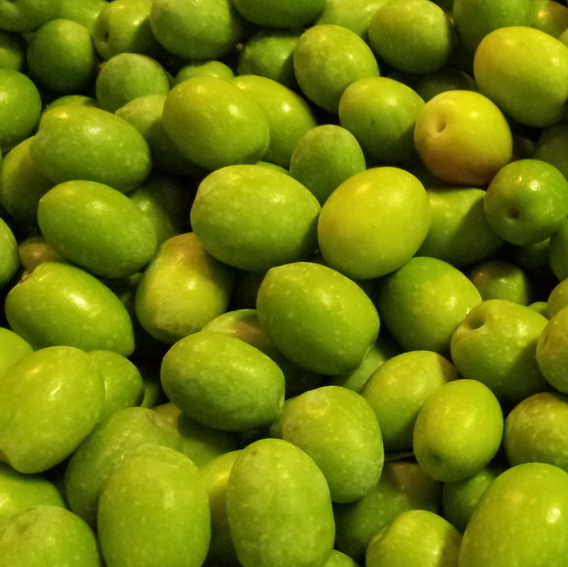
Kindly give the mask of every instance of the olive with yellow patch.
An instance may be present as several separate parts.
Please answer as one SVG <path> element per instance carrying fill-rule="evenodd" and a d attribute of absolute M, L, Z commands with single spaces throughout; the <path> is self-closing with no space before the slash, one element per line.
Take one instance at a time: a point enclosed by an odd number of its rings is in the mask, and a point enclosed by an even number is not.
<path fill-rule="evenodd" d="M 155 338 L 163 342 L 172 344 L 183 337 L 202 329 L 204 325 L 227 310 L 233 284 L 233 273 L 230 267 L 218 261 L 206 252 L 194 233 L 189 232 L 174 236 L 164 241 L 146 268 L 136 289 L 135 300 L 135 310 L 138 320 L 144 329 Z"/>

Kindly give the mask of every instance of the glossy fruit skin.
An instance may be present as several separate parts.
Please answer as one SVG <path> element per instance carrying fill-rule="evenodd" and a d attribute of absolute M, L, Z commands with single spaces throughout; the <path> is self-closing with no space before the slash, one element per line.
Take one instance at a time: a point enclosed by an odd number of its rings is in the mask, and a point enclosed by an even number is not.
<path fill-rule="evenodd" d="M 461 42 L 468 52 L 473 54 L 479 44 L 486 35 L 496 29 L 508 26 L 522 26 L 529 25 L 532 7 L 530 0 L 507 0 L 497 3 L 486 0 L 454 0 L 452 10 L 456 31 Z"/>
<path fill-rule="evenodd" d="M 488 260 L 471 267 L 467 274 L 474 284 L 482 296 L 483 300 L 494 299 L 503 299 L 511 301 L 518 304 L 528 306 L 531 301 L 533 286 L 531 280 L 524 271 L 515 264 L 506 261 L 498 260 Z"/>
<path fill-rule="evenodd" d="M 12 288 L 8 294 L 5 305 L 6 315 L 12 329 L 24 338 L 35 348 L 58 345 L 74 346 L 87 351 L 100 349 L 111 350 L 128 357 L 134 350 L 134 339 L 131 318 L 116 295 L 106 286 L 89 273 L 77 267 L 61 263 L 47 262 L 37 267 L 32 274 Z M 26 307 L 34 303 L 35 309 L 31 311 Z"/>
<path fill-rule="evenodd" d="M 417 417 L 413 433 L 413 447 L 416 459 L 425 471 L 435 479 L 444 482 L 459 481 L 474 475 L 491 461 L 500 447 L 503 434 L 503 413 L 498 400 L 488 387 L 476 380 L 459 379 L 448 382 L 435 391 L 424 403 Z"/>
<path fill-rule="evenodd" d="M 541 0 L 536 2 L 533 11 L 533 16 L 531 26 L 547 33 L 559 39 L 565 43 L 566 36 L 562 37 L 566 29 L 568 21 L 568 9 L 563 5 L 557 6 L 557 3 L 549 0 Z"/>
<path fill-rule="evenodd" d="M 366 293 L 354 282 L 333 269 L 311 262 L 296 262 L 270 269 L 263 280 L 257 296 L 257 313 L 261 326 L 275 345 L 288 358 L 304 368 L 317 373 L 336 375 L 353 369 L 360 363 L 377 338 L 380 323 L 376 309 Z"/>
<path fill-rule="evenodd" d="M 396 460 L 392 461 L 386 460 L 379 483 L 360 500 L 347 504 L 335 504 L 334 509 L 336 524 L 336 548 L 351 557 L 362 565 L 364 564 L 365 552 L 370 542 L 377 533 L 388 525 L 400 514 L 408 510 L 419 509 L 437 513 L 439 508 L 442 484 L 428 476 L 415 461 Z"/>
<path fill-rule="evenodd" d="M 0 288 L 4 287 L 12 278 L 16 273 L 20 265 L 20 261 L 18 253 L 18 243 L 12 231 L 7 223 L 0 217 Z"/>
<path fill-rule="evenodd" d="M 218 261 L 205 251 L 194 233 L 183 233 L 170 238 L 162 243 L 137 285 L 135 293 L 135 310 L 138 321 L 149 334 L 160 341 L 171 344 L 184 337 L 199 330 L 213 318 L 225 312 L 228 306 L 233 284 L 233 273 L 230 267 Z"/>
<path fill-rule="evenodd" d="M 325 0 L 292 0 L 284 5 L 276 0 L 234 0 L 234 5 L 243 18 L 253 23 L 270 28 L 278 28 L 291 29 L 305 26 L 313 21 L 322 10 L 325 4 Z"/>
<path fill-rule="evenodd" d="M 430 228 L 426 237 L 416 255 L 434 257 L 447 262 L 460 269 L 486 259 L 497 253 L 504 243 L 501 237 L 492 229 L 487 220 L 484 210 L 484 201 L 487 193 L 482 189 L 471 187 L 427 187 L 427 192 L 432 212 Z"/>
<path fill-rule="evenodd" d="M 510 128 L 502 112 L 494 102 L 478 92 L 460 90 L 441 92 L 427 102 L 418 116 L 414 133 L 414 141 L 419 155 L 430 172 L 443 181 L 452 184 L 480 187 L 486 185 L 499 170 L 512 159 L 513 141 Z"/>
<path fill-rule="evenodd" d="M 559 122 L 563 119 L 568 95 L 568 47 L 555 38 L 542 31 L 524 26 L 513 26 L 495 30 L 484 37 L 476 51 L 474 61 L 474 76 L 481 92 L 488 96 L 511 118 L 524 125 L 543 128 Z"/>
<path fill-rule="evenodd" d="M 101 108 L 100 107 L 95 97 L 84 94 L 71 94 L 67 95 L 63 95 L 59 96 L 50 102 L 46 105 L 44 110 L 48 110 L 54 108 L 58 106 L 88 106 L 92 107 Z"/>
<path fill-rule="evenodd" d="M 274 359 L 278 358 L 278 352 L 261 328 L 254 308 L 241 308 L 243 309 L 231 310 L 226 312 L 213 319 L 205 326 L 203 330 L 227 334 L 239 338 Z"/>
<path fill-rule="evenodd" d="M 331 553 L 324 567 L 358 567 L 358 564 L 351 558 L 349 556 L 334 549 Z"/>
<path fill-rule="evenodd" d="M 306 187 L 286 174 L 262 166 L 241 164 L 223 168 L 210 174 L 200 183 L 190 214 L 191 227 L 205 249 L 214 257 L 228 265 L 245 270 L 263 272 L 274 266 L 309 259 L 317 248 L 316 225 L 320 210 L 319 203 Z"/>
<path fill-rule="evenodd" d="M 86 0 L 80 3 L 78 3 L 73 0 L 61 0 L 61 4 L 58 17 L 71 20 L 80 24 L 86 27 L 91 35 L 94 31 L 95 23 L 98 16 L 107 5 L 105 0 Z"/>
<path fill-rule="evenodd" d="M 317 120 L 311 107 L 301 96 L 287 87 L 271 79 L 254 75 L 240 75 L 231 81 L 242 92 L 248 95 L 261 109 L 266 117 L 269 128 L 270 144 L 262 159 L 288 169 L 292 152 L 296 144 L 301 137 L 317 125 Z"/>
<path fill-rule="evenodd" d="M 0 67 L 10 69 L 21 72 L 25 72 L 26 61 L 26 52 L 27 44 L 23 37 L 16 33 L 3 30 L 0 30 Z"/>
<path fill-rule="evenodd" d="M 151 157 L 148 145 L 142 135 L 126 121 L 111 113 L 98 108 L 79 106 L 64 106 L 51 109 L 43 114 L 38 131 L 30 143 L 30 154 L 35 164 L 41 172 L 55 183 L 59 183 L 77 179 L 94 181 L 106 184 L 122 192 L 131 191 L 143 182 L 149 173 L 151 166 Z"/>
<path fill-rule="evenodd" d="M 413 73 L 424 74 L 436 71 L 446 64 L 452 52 L 454 40 L 454 32 L 452 22 L 444 11 L 433 2 L 421 0 L 406 0 L 396 3 L 387 2 L 381 5 L 372 17 L 368 30 L 370 44 L 376 54 L 388 64 L 396 69 Z"/>
<path fill-rule="evenodd" d="M 460 533 L 463 533 L 479 500 L 487 488 L 499 474 L 505 470 L 505 466 L 489 465 L 472 476 L 461 481 L 449 482 L 443 483 L 442 492 L 442 505 L 443 517 L 452 523 Z"/>
<path fill-rule="evenodd" d="M 107 60 L 119 53 L 128 52 L 157 57 L 163 49 L 154 36 L 150 24 L 150 17 L 151 3 L 144 0 L 116 0 L 111 3 L 105 3 L 94 23 L 92 33 L 93 43 L 97 52 L 103 60 Z"/>
<path fill-rule="evenodd" d="M 152 159 L 152 172 L 138 188 L 139 190 L 157 171 L 168 173 L 182 177 L 195 177 L 201 175 L 201 169 L 193 163 L 179 150 L 165 130 L 163 122 L 163 110 L 167 94 L 151 94 L 138 97 L 128 102 L 116 110 L 115 114 L 128 122 L 138 130 L 145 138 L 149 146 Z"/>
<path fill-rule="evenodd" d="M 99 502 L 97 520 L 98 539 L 102 555 L 108 567 L 117 567 L 129 564 L 153 566 L 168 565 L 179 567 L 197 567 L 203 564 L 210 541 L 210 516 L 209 503 L 204 484 L 194 463 L 184 455 L 168 447 L 156 446 L 145 446 L 135 450 L 114 467 L 102 490 Z"/>
<path fill-rule="evenodd" d="M 166 240 L 184 232 L 188 229 L 189 221 L 186 214 L 194 195 L 188 191 L 184 181 L 172 175 L 155 170 L 140 187 L 127 195 L 147 216 L 154 228 L 158 246 Z"/>
<path fill-rule="evenodd" d="M 41 173 L 35 165 L 30 155 L 29 148 L 32 138 L 30 137 L 22 141 L 3 156 L 2 166 L 0 170 L 0 203 L 14 219 L 30 227 L 37 226 L 37 208 L 39 199 L 55 184 Z"/>
<path fill-rule="evenodd" d="M 181 68 L 176 74 L 173 81 L 174 86 L 190 78 L 205 76 L 211 76 L 226 79 L 231 79 L 236 75 L 230 67 L 221 61 L 213 59 L 208 61 L 202 62 L 188 63 Z"/>
<path fill-rule="evenodd" d="M 511 466 L 532 462 L 550 463 L 568 472 L 568 451 L 564 443 L 564 434 L 568 421 L 568 396 L 557 392 L 542 392 L 526 398 L 516 405 L 507 416 L 505 423 L 504 446 L 508 461 Z"/>
<path fill-rule="evenodd" d="M 568 373 L 566 370 L 566 348 L 568 325 L 568 307 L 565 305 L 557 311 L 553 313 L 550 319 L 544 328 L 538 339 L 536 350 L 536 359 L 538 366 L 547 382 L 556 390 L 564 394 L 568 394 Z"/>
<path fill-rule="evenodd" d="M 0 326 L 0 375 L 13 364 L 33 351 L 32 347 L 22 338 L 11 330 Z"/>
<path fill-rule="evenodd" d="M 568 248 L 568 221 L 565 219 L 562 223 L 557 231 L 550 237 L 548 253 L 548 258 L 550 267 L 555 276 L 561 281 L 568 277 L 568 263 L 566 259 L 566 251 Z"/>
<path fill-rule="evenodd" d="M 322 256 L 331 267 L 354 279 L 367 279 L 379 277 L 394 271 L 410 259 L 420 247 L 429 229 L 431 214 L 430 206 L 424 186 L 416 177 L 404 170 L 396 167 L 378 167 L 369 169 L 346 180 L 333 192 L 324 204 L 318 222 L 318 240 Z"/>
<path fill-rule="evenodd" d="M 220 333 L 201 331 L 190 335 L 175 343 L 168 351 L 161 362 L 160 377 L 162 386 L 168 398 L 186 414 L 207 426 L 226 431 L 244 431 L 269 425 L 280 413 L 284 400 L 285 379 L 282 372 L 275 362 L 259 350 L 238 338 Z"/>
<path fill-rule="evenodd" d="M 291 394 L 291 388 L 295 381 L 303 382 L 302 371 L 298 366 L 287 359 L 275 346 L 261 327 L 255 308 L 242 308 L 242 309 L 230 310 L 213 319 L 203 327 L 203 331 L 212 331 L 231 335 L 244 341 L 270 357 L 281 369 L 286 379 L 286 393 L 289 398 Z"/>
<path fill-rule="evenodd" d="M 11 519 L 0 532 L 0 552 L 7 565 L 33 567 L 56 567 L 64 565 L 79 564 L 85 567 L 99 567 L 101 563 L 96 536 L 86 523 L 71 512 L 62 507 L 49 505 L 39 505 L 23 511 Z"/>
<path fill-rule="evenodd" d="M 398 163 L 415 156 L 413 133 L 418 114 L 425 102 L 413 89 L 398 81 L 385 77 L 373 77 L 358 80 L 345 89 L 340 99 L 338 111 L 341 125 L 351 132 L 358 140 L 371 163 Z"/>
<path fill-rule="evenodd" d="M 101 411 L 101 420 L 116 411 L 127 408 L 140 405 L 143 399 L 144 387 L 143 379 L 137 367 L 126 357 L 108 350 L 98 350 L 87 353 L 97 367 L 103 383 L 105 394 L 103 407 Z"/>
<path fill-rule="evenodd" d="M 6 463 L 0 463 L 0 492 L 2 499 L 0 506 L 0 529 L 15 515 L 35 506 L 41 505 L 58 506 L 65 509 L 66 505 L 61 493 L 55 485 L 41 475 L 36 475 L 18 472 Z"/>
<path fill-rule="evenodd" d="M 3 153 L 22 141 L 33 132 L 40 118 L 42 102 L 38 89 L 28 76 L 18 71 L 10 69 L 0 69 L 0 94 L 2 101 L 0 108 L 0 148 Z"/>
<path fill-rule="evenodd" d="M 241 450 L 234 450 L 225 453 L 212 460 L 199 468 L 208 495 L 211 515 L 211 541 L 207 557 L 207 562 L 232 567 L 240 567 L 231 535 L 227 511 L 227 486 L 233 466 Z"/>
<path fill-rule="evenodd" d="M 455 331 L 451 339 L 451 350 L 452 360 L 463 377 L 481 381 L 489 387 L 503 404 L 514 404 L 531 395 L 549 389 L 537 365 L 535 354 L 538 339 L 548 321 L 545 317 L 529 308 L 506 300 L 495 299 L 484 301 L 472 309 Z"/>
<path fill-rule="evenodd" d="M 19 472 L 36 473 L 45 471 L 60 463 L 74 452 L 92 430 L 100 418 L 104 397 L 104 386 L 96 368 L 86 353 L 73 347 L 57 346 L 37 350 L 19 360 L 0 376 L 3 394 L 0 406 L 0 422 L 2 426 L 0 437 L 0 449 L 4 460 Z"/>
<path fill-rule="evenodd" d="M 315 24 L 333 24 L 340 25 L 354 32 L 362 38 L 367 39 L 368 35 L 368 29 L 373 16 L 376 12 L 387 0 L 358 0 L 351 2 L 347 5 L 340 0 L 328 0 L 325 5 L 323 10 L 318 17 Z"/>
<path fill-rule="evenodd" d="M 120 53 L 112 57 L 103 64 L 96 77 L 95 86 L 96 97 L 101 108 L 110 112 L 114 112 L 129 102 L 141 96 L 156 95 L 167 95 L 170 89 L 170 77 L 164 68 L 155 60 L 145 55 L 133 53 Z"/>
<path fill-rule="evenodd" d="M 393 567 L 411 567 L 419 564 L 425 567 L 456 567 L 461 541 L 461 536 L 454 526 L 438 514 L 425 510 L 411 510 L 402 513 L 372 539 L 367 549 L 365 563 L 366 567 L 379 567 L 386 565 Z"/>
<path fill-rule="evenodd" d="M 171 272 L 168 274 L 167 270 L 164 276 L 164 278 L 159 282 L 163 285 L 166 284 L 167 286 L 168 282 L 168 278 L 171 282 L 171 286 L 169 288 L 165 289 L 163 294 L 160 297 L 160 299 L 164 299 L 166 302 L 168 299 L 168 295 L 170 300 L 171 298 L 171 303 L 173 306 L 172 313 L 176 309 L 182 310 L 181 307 L 182 307 L 181 302 L 178 301 L 179 297 L 179 296 L 174 293 L 172 293 L 172 290 L 177 290 L 182 287 L 183 287 L 184 283 L 183 282 L 175 281 L 175 276 L 179 274 L 179 272 L 176 272 L 173 278 Z M 382 515 L 384 512 L 385 516 L 380 516 L 382 517 L 386 517 L 386 516 L 390 510 L 389 509 L 388 505 L 384 507 L 377 506 L 377 510 L 375 512 L 375 517 Z M 258 435 L 262 433 L 263 432 L 259 432 L 253 431 L 249 433 L 248 433 L 242 437 L 243 441 L 244 441 L 248 442 L 250 438 L 254 438 Z M 207 299 L 203 300 L 203 296 L 199 297 L 196 298 L 198 299 L 193 298 L 192 301 L 193 301 L 198 304 L 198 305 L 203 306 L 203 304 L 207 303 Z M 140 355 L 140 357 L 145 359 L 149 354 L 150 353 L 144 353 L 142 348 L 142 352 L 138 351 L 135 353 L 135 357 L 134 360 L 136 360 Z M 152 396 L 148 396 L 144 398 L 144 403 L 151 404 L 153 403 L 150 400 Z M 330 379 L 326 376 L 321 376 L 322 380 L 324 381 L 324 383 Z M 91 475 L 87 475 L 86 478 L 86 483 L 90 482 L 91 478 Z M 188 218 L 186 218 L 184 222 L 187 224 L 187 229 L 189 229 Z M 49 475 L 54 474 L 56 474 L 60 471 L 56 470 L 52 472 L 54 473 L 48 473 Z M 333 554 L 333 551 L 332 553 L 329 557 L 326 563 L 329 563 L 331 558 Z M 148 557 L 152 555 L 152 550 L 149 550 L 151 551 L 147 553 Z M 136 189 L 135 189 L 129 194 L 132 195 L 136 192 Z M 368 282 L 374 284 L 374 278 L 372 278 L 370 282 Z M 184 317 L 185 313 L 180 313 L 180 317 Z M 310 380 L 306 380 L 306 383 L 310 382 L 310 386 L 312 381 L 310 378 Z M 187 213 L 189 209 L 187 208 L 188 209 L 184 209 L 187 217 Z M 491 564 L 490 563 L 490 557 L 488 561 L 487 559 L 487 565 Z M 417 251 L 417 255 L 422 255 L 422 253 Z M 358 556 L 358 561 L 360 561 L 362 557 Z M 443 259 L 451 263 L 450 261 L 445 258 L 441 258 Z M 443 3 L 439 0 L 435 3 Z M 479 189 L 475 190 L 480 192 L 483 190 Z M 365 286 L 361 286 L 364 287 L 366 291 L 368 288 Z M 129 0 L 134 3 L 136 1 L 134 0 Z M 176 260 L 173 260 L 172 263 L 176 263 Z M 400 497 L 400 501 L 401 500 L 405 499 L 402 497 Z M 177 230 L 178 234 L 182 230 Z M 148 2 L 148 0 L 143 0 L 144 2 Z M 191 191 L 194 187 L 192 188 L 188 187 Z M 262 157 L 266 158 L 266 154 Z M 185 332 L 185 328 L 184 330 L 179 332 Z M 397 498 L 401 495 L 397 494 Z M 110 508 L 112 504 L 109 504 L 109 508 Z M 206 560 L 205 559 L 206 565 L 208 560 Z M 113 4 L 117 3 L 119 2 L 113 2 Z M 154 166 L 156 166 L 156 164 L 154 161 Z M 363 165 L 363 169 L 365 169 L 364 164 Z M 425 255 L 430 255 L 427 253 L 425 253 Z M 339 508 L 342 506 L 340 505 L 337 507 Z M 34 306 L 36 302 L 34 300 Z M 0 339 L 0 342 L 2 342 L 2 339 Z M 385 476 L 387 475 L 383 475 L 383 479 Z M 0 564 L 2 561 L 0 558 Z M 221 560 L 221 564 L 225 564 L 222 562 Z M 0 294 L 1 295 L 3 296 L 5 294 Z M 31 141 L 31 138 L 28 139 Z M 371 298 L 374 299 L 374 296 Z M 116 355 L 119 356 L 123 356 L 121 355 Z M 320 114 L 320 116 L 324 116 L 322 115 Z M 190 183 L 193 181 L 192 179 Z M 456 254 L 456 256 L 458 255 L 460 254 Z M 413 351 L 411 352 L 415 352 L 417 351 Z M 2 373 L 0 370 L 0 374 Z M 163 396 L 163 392 L 161 395 Z M 196 459 L 196 463 L 197 465 L 197 461 Z M 170 340 L 171 342 L 171 339 L 167 339 Z M 320 112 L 319 109 L 318 112 Z M 326 172 L 321 172 L 324 173 Z M 359 172 L 354 172 L 357 173 Z M 254 215 L 254 210 L 253 213 Z M 27 231 L 27 226 L 26 229 Z M 371 287 L 373 286 L 368 286 Z M 228 293 L 227 296 L 228 298 Z M 164 346 L 163 344 L 162 347 Z M 165 347 L 164 350 L 165 352 Z M 108 351 L 111 352 L 113 351 Z M 155 394 L 158 395 L 160 394 Z M 412 566 L 415 567 L 417 566 Z M 1 553 L 0 556 L 1 557 Z"/>
<path fill-rule="evenodd" d="M 191 459 L 195 465 L 201 468 L 218 457 L 239 448 L 238 436 L 232 433 L 210 428 L 182 413 L 180 409 L 171 402 L 166 402 L 152 408 L 152 410 L 169 421 L 178 433 L 181 439 L 181 452 Z"/>
<path fill-rule="evenodd" d="M 529 304 L 528 306 L 548 319 L 550 315 L 548 311 L 548 306 L 546 301 L 535 301 Z"/>
<path fill-rule="evenodd" d="M 526 463 L 509 468 L 495 479 L 482 496 L 464 532 L 459 560 L 459 567 L 479 567 L 490 564 L 494 567 L 503 567 L 513 565 L 562 567 L 568 552 L 568 542 L 564 536 L 566 529 L 566 510 L 568 506 L 568 474 L 554 465 L 539 463 Z"/>
<path fill-rule="evenodd" d="M 553 287 L 548 296 L 547 301 L 547 310 L 550 318 L 560 311 L 564 307 L 568 304 L 568 281 L 562 280 Z"/>
<path fill-rule="evenodd" d="M 203 76 L 186 80 L 172 88 L 166 99 L 163 112 L 163 121 L 166 132 L 178 148 L 189 160 L 206 169 L 213 170 L 226 166 L 242 163 L 254 163 L 262 159 L 268 148 L 270 139 L 269 127 L 265 117 L 258 105 L 227 80 L 210 76 Z"/>
<path fill-rule="evenodd" d="M 436 71 L 420 76 L 417 82 L 413 84 L 416 91 L 426 102 L 438 94 L 450 90 L 477 90 L 474 79 L 465 71 L 461 69 L 453 67 L 449 64 Z"/>
<path fill-rule="evenodd" d="M 334 521 L 329 489 L 323 475 L 313 460 L 300 449 L 285 440 L 267 438 L 253 442 L 243 449 L 233 465 L 227 488 L 227 508 L 230 528 L 239 560 L 244 567 L 286 567 L 293 564 L 299 567 L 315 567 L 323 564 L 333 549 L 334 531 Z"/>
<path fill-rule="evenodd" d="M 378 308 L 383 322 L 400 345 L 407 350 L 430 350 L 444 354 L 448 353 L 452 334 L 471 309 L 482 301 L 479 293 L 471 281 L 460 271 L 444 261 L 427 257 L 414 257 L 400 268 L 383 279 L 378 294 Z"/>
<path fill-rule="evenodd" d="M 329 486 L 332 501 L 342 503 L 356 501 L 363 497 L 379 480 L 384 460 L 382 437 L 378 422 L 368 402 L 360 395 L 346 388 L 331 385 L 313 389 L 298 396 L 286 403 L 278 421 L 279 437 L 294 444 L 311 456 L 324 474 Z"/>
<path fill-rule="evenodd" d="M 91 37 L 87 28 L 79 23 L 61 18 L 57 18 L 48 22 L 35 32 L 27 50 L 27 60 L 30 75 L 35 81 L 54 92 L 65 94 L 74 94 L 81 93 L 88 89 L 96 74 L 96 57 Z"/>
<path fill-rule="evenodd" d="M 399 354 L 383 362 L 369 377 L 362 391 L 363 396 L 373 408 L 381 429 L 385 451 L 391 453 L 411 450 L 414 426 L 420 410 L 428 397 L 444 384 L 458 377 L 456 370 L 448 359 L 436 352 L 415 350 Z"/>
<path fill-rule="evenodd" d="M 168 51 L 184 59 L 201 61 L 221 58 L 228 54 L 235 46 L 244 32 L 244 28 L 242 20 L 234 8 L 233 3 L 228 0 L 193 0 L 189 2 L 177 0 L 157 0 L 152 2 L 150 14 L 150 24 L 154 35 L 160 44 Z"/>
<path fill-rule="evenodd" d="M 297 85 L 293 65 L 293 52 L 301 34 L 301 30 L 291 30 L 261 29 L 250 37 L 244 44 L 237 65 L 237 75 L 243 75 L 252 74 L 272 79 L 289 88 L 296 89 Z"/>
<path fill-rule="evenodd" d="M 64 477 L 63 488 L 69 508 L 92 527 L 96 527 L 98 501 L 103 487 L 116 463 L 140 446 L 161 445 L 177 450 L 181 450 L 181 442 L 177 431 L 166 419 L 150 409 L 141 407 L 133 407 L 117 411 L 100 422 L 69 460 Z"/>
<path fill-rule="evenodd" d="M 312 26 L 301 35 L 294 51 L 294 70 L 299 86 L 306 97 L 327 112 L 337 114 L 340 97 L 345 89 L 356 80 L 366 77 L 374 77 L 379 75 L 379 68 L 373 53 L 368 45 L 355 33 L 344 27 L 330 24 Z"/>
<path fill-rule="evenodd" d="M 14 32 L 26 32 L 35 30 L 43 24 L 56 16 L 62 4 L 62 0 L 25 0 L 16 4 L 9 1 L 4 1 L 0 3 L 0 21 L 2 21 L 2 29 Z"/>
<path fill-rule="evenodd" d="M 488 221 L 494 231 L 507 241 L 517 245 L 533 244 L 542 241 L 551 236 L 558 230 L 568 214 L 568 181 L 556 167 L 540 160 L 525 159 L 514 161 L 502 168 L 490 182 L 484 203 L 484 209 Z"/>
<path fill-rule="evenodd" d="M 356 138 L 346 129 L 334 124 L 323 124 L 313 128 L 298 140 L 293 150 L 290 161 L 289 170 L 290 175 L 299 181 L 310 190 L 322 205 L 336 188 L 350 177 L 366 170 L 366 161 L 361 147 Z"/>
<path fill-rule="evenodd" d="M 81 266 L 94 275 L 111 278 L 122 278 L 130 276 L 144 268 L 154 254 L 157 245 L 156 234 L 153 226 L 142 210 L 125 195 L 106 185 L 94 182 L 76 180 L 63 183 L 54 187 L 41 198 L 38 207 L 38 223 L 45 238 L 61 255 Z"/>

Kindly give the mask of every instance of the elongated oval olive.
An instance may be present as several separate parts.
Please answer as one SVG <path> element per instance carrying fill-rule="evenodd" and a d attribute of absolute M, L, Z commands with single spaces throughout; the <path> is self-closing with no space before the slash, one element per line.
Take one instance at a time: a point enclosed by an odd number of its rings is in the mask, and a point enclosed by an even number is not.
<path fill-rule="evenodd" d="M 122 192 L 127 192 L 134 189 L 142 183 L 151 170 L 151 159 L 150 150 L 146 141 L 136 128 L 123 119 L 102 109 L 85 106 L 60 106 L 44 112 L 40 121 L 39 128 L 30 145 L 30 152 L 34 163 L 41 172 L 55 183 L 79 179 L 95 181 L 106 184 Z"/>
<path fill-rule="evenodd" d="M 233 465 L 227 488 L 227 508 L 230 528 L 239 560 L 244 567 L 321 567 L 332 551 L 335 532 L 333 515 L 328 486 L 322 473 L 312 459 L 300 449 L 285 440 L 267 438 L 253 442 L 243 449 Z"/>
<path fill-rule="evenodd" d="M 111 278 L 125 278 L 141 270 L 149 261 L 155 252 L 157 244 L 156 232 L 151 221 L 136 204 L 120 192 L 106 185 L 93 181 L 74 180 L 57 185 L 47 192 L 40 200 L 38 207 L 38 222 L 43 235 L 48 243 L 64 257 L 81 266 L 94 275 Z"/>
<path fill-rule="evenodd" d="M 74 346 L 87 351 L 103 349 L 114 351 L 125 356 L 131 355 L 134 350 L 134 338 L 132 321 L 126 309 L 115 294 L 99 280 L 82 269 L 71 265 L 55 262 L 45 262 L 35 268 L 33 272 L 10 290 L 6 298 L 5 308 L 6 316 L 11 328 L 35 348 L 58 345 Z"/>

